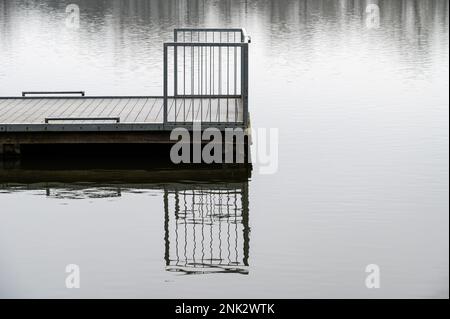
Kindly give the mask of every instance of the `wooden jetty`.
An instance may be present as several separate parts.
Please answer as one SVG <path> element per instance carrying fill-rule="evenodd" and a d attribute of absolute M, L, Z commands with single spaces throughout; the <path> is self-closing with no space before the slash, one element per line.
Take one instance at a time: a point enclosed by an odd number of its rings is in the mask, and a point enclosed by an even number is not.
<path fill-rule="evenodd" d="M 225 29 L 213 28 L 199 29 L 182 28 L 174 30 L 174 42 L 164 43 L 163 50 L 164 73 L 163 78 L 163 96 L 88 96 L 84 91 L 44 92 L 23 92 L 19 97 L 0 97 L 0 154 L 19 154 L 22 146 L 33 144 L 135 144 L 174 143 L 170 139 L 170 133 L 173 129 L 182 127 L 192 130 L 195 123 L 201 123 L 202 128 L 216 128 L 222 130 L 226 128 L 249 128 L 248 97 L 248 47 L 251 40 L 244 29 Z"/>

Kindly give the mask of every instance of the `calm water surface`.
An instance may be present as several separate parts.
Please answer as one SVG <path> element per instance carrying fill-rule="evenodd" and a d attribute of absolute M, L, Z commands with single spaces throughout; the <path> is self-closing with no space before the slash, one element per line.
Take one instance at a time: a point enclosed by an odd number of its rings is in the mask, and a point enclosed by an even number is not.
<path fill-rule="evenodd" d="M 448 1 L 343 1 L 174 1 L 0 1 L 0 96 L 17 95 L 24 90 L 86 90 L 88 94 L 162 95 L 162 43 L 171 39 L 173 27 L 246 27 L 252 38 L 250 57 L 250 112 L 254 128 L 279 128 L 279 161 L 277 174 L 261 175 L 257 161 L 250 175 L 237 170 L 200 174 L 195 170 L 163 169 L 153 166 L 117 168 L 96 163 L 86 166 L 92 170 L 69 166 L 58 169 L 49 164 L 5 162 L 0 167 L 0 297 L 284 297 L 288 298 L 343 297 L 442 297 L 449 297 L 449 152 L 449 46 Z M 65 289 L 65 266 L 72 263 L 81 266 L 81 289 Z M 381 267 L 381 289 L 365 288 L 365 266 L 374 263 Z M 68 3 L 78 3 L 81 14 L 79 30 L 71 30 L 65 26 L 65 8 Z M 366 5 L 377 4 L 380 9 L 380 27 L 372 30 L 366 26 Z"/>

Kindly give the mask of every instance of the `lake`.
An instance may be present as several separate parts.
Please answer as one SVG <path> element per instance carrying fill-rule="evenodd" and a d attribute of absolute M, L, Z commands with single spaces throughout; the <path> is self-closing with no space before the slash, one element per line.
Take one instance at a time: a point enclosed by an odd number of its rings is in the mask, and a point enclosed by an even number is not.
<path fill-rule="evenodd" d="M 178 167 L 163 160 L 110 157 L 104 160 L 52 158 L 0 161 L 0 298 L 423 298 L 449 298 L 449 1 L 431 0 L 328 1 L 322 0 L 207 1 L 203 0 L 141 0 L 13 1 L 0 0 L 0 96 L 16 96 L 27 90 L 85 90 L 88 95 L 162 95 L 163 43 L 172 39 L 175 27 L 245 27 L 252 39 L 250 46 L 249 107 L 253 128 L 278 131 L 278 148 L 271 151 L 276 168 L 267 174 L 265 161 L 253 153 L 253 167 Z M 80 289 L 66 289 L 67 265 L 78 265 L 80 272 Z M 380 273 L 380 289 L 366 288 L 366 266 L 376 264 Z M 67 21 L 67 5 L 77 4 L 80 19 Z"/>

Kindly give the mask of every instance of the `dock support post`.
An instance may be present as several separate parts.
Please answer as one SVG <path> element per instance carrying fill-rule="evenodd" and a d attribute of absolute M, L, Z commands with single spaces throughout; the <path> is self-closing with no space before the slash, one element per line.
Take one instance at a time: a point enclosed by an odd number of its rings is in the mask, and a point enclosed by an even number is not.
<path fill-rule="evenodd" d="M 21 148 L 19 144 L 0 144 L 0 155 L 2 155 L 6 157 L 13 156 L 19 156 L 21 153 Z"/>

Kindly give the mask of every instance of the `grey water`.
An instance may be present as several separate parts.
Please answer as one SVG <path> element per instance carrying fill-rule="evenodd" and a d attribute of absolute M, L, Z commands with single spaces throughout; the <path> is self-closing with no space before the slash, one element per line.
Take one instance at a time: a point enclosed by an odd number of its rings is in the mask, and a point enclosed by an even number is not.
<path fill-rule="evenodd" d="M 84 90 L 90 95 L 162 95 L 162 44 L 172 39 L 174 27 L 245 27 L 251 36 L 249 90 L 252 128 L 278 128 L 278 151 L 271 159 L 277 163 L 274 174 L 263 174 L 264 163 L 253 153 L 253 170 L 177 168 L 151 163 L 112 166 L 108 161 L 83 164 L 57 161 L 5 162 L 0 165 L 0 297 L 7 298 L 243 298 L 449 298 L 449 8 L 447 0 L 381 0 L 377 1 L 273 0 L 254 1 L 118 0 L 30 1 L 0 0 L 0 96 L 15 96 L 26 90 Z M 72 264 L 80 266 L 80 289 L 66 289 L 66 266 Z M 380 271 L 380 288 L 366 288 L 366 265 L 377 264 Z M 73 3 L 81 9 L 78 29 L 67 23 L 66 6 Z"/>

